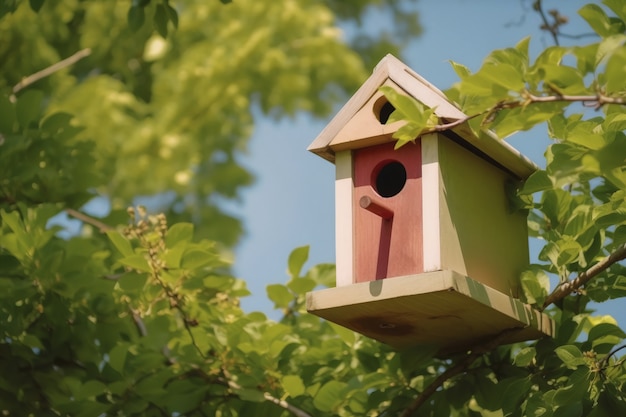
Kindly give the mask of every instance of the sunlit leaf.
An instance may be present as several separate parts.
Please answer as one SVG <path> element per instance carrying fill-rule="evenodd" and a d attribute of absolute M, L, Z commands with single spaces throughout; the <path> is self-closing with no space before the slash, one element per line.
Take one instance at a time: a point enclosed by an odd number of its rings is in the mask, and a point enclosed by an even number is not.
<path fill-rule="evenodd" d="M 346 383 L 338 381 L 329 381 L 322 386 L 314 397 L 313 403 L 318 410 L 326 412 L 330 412 L 341 403 L 344 399 L 342 392 L 346 385 Z"/>
<path fill-rule="evenodd" d="M 277 284 L 267 285 L 267 292 L 269 299 L 275 303 L 275 308 L 285 308 L 293 301 L 294 297 L 292 293 L 283 285 Z"/>
<path fill-rule="evenodd" d="M 146 258 L 144 254 L 138 253 L 133 255 L 127 256 L 119 260 L 120 263 L 141 272 L 150 272 L 150 267 Z"/>
<path fill-rule="evenodd" d="M 131 256 L 134 252 L 131 243 L 123 236 L 119 232 L 112 230 L 106 232 L 107 235 L 116 248 L 122 255 L 127 256 Z"/>
<path fill-rule="evenodd" d="M 194 227 L 192 223 L 181 222 L 173 225 L 168 229 L 165 239 L 165 241 L 168 247 L 173 247 L 177 244 L 181 242 L 189 242 L 193 239 Z"/>
<path fill-rule="evenodd" d="M 303 382 L 301 378 L 297 375 L 286 375 L 282 377 L 281 382 L 285 390 L 289 395 L 290 397 L 294 397 L 299 396 L 305 393 L 305 387 Z"/>
<path fill-rule="evenodd" d="M 308 259 L 309 253 L 309 246 L 303 246 L 295 249 L 290 253 L 288 261 L 288 273 L 292 278 L 296 278 L 300 276 L 302 268 L 304 264 Z"/>
<path fill-rule="evenodd" d="M 576 346 L 572 345 L 564 345 L 556 348 L 555 352 L 557 355 L 566 366 L 571 369 L 577 369 L 581 365 L 585 363 L 583 356 L 580 350 Z"/>

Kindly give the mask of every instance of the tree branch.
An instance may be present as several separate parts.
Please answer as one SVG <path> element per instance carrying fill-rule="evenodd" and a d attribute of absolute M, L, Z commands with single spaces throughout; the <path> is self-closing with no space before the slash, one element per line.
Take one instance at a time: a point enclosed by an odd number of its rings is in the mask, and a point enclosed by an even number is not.
<path fill-rule="evenodd" d="M 140 315 L 134 309 L 130 308 L 129 308 L 134 323 L 141 337 L 146 337 L 148 333 L 145 324 L 142 319 Z"/>
<path fill-rule="evenodd" d="M 75 218 L 93 226 L 97 228 L 102 232 L 110 231 L 115 229 L 114 228 L 87 215 L 76 210 L 70 208 L 66 208 L 65 211 L 67 214 Z"/>
<path fill-rule="evenodd" d="M 284 409 L 290 412 L 297 417 L 312 417 L 310 414 L 301 409 L 296 407 L 289 403 L 283 400 L 277 398 L 266 392 L 264 392 L 264 397 L 267 401 L 271 402 Z"/>
<path fill-rule="evenodd" d="M 91 48 L 85 48 L 75 53 L 69 57 L 24 78 L 12 88 L 13 95 L 11 97 L 13 101 L 17 93 L 28 86 L 62 69 L 72 65 L 91 54 Z"/>
<path fill-rule="evenodd" d="M 566 102 L 571 102 L 594 103 L 594 108 L 599 109 L 602 105 L 609 104 L 626 105 L 626 98 L 622 97 L 616 97 L 606 96 L 599 93 L 595 95 L 563 95 L 559 94 L 550 96 L 537 96 L 527 92 L 523 95 L 526 97 L 526 103 L 541 103 L 565 101 Z"/>
<path fill-rule="evenodd" d="M 420 136 L 426 134 L 440 132 L 454 128 L 463 124 L 468 121 L 486 114 L 486 120 L 494 116 L 498 111 L 506 109 L 511 109 L 537 103 L 565 102 L 580 102 L 586 104 L 592 104 L 596 110 L 606 104 L 626 105 L 626 97 L 613 97 L 604 95 L 599 93 L 595 95 L 568 95 L 558 94 L 547 96 L 541 96 L 535 95 L 527 91 L 522 93 L 523 101 L 503 101 L 482 112 L 467 116 L 452 122 L 436 125 L 420 132 Z"/>
<path fill-rule="evenodd" d="M 541 0 L 536 0 L 533 4 L 533 9 L 538 12 L 543 22 L 541 29 L 548 31 L 551 35 L 556 46 L 559 46 L 559 42 L 558 37 L 559 33 L 558 28 L 559 26 L 555 20 L 555 24 L 550 24 L 545 13 L 543 9 L 542 2 Z"/>
<path fill-rule="evenodd" d="M 486 343 L 475 346 L 469 353 L 456 364 L 445 371 L 440 375 L 421 392 L 415 399 L 402 413 L 399 417 L 409 417 L 420 407 L 447 381 L 453 377 L 466 371 L 479 357 L 501 345 L 504 340 L 511 335 L 521 330 L 521 328 L 511 328 L 503 331 Z"/>
<path fill-rule="evenodd" d="M 288 411 L 297 417 L 313 417 L 312 415 L 297 407 L 285 401 L 275 397 L 271 394 L 267 392 L 263 392 L 264 400 L 271 402 L 280 407 Z M 221 370 L 224 376 L 226 385 L 231 388 L 237 391 L 243 389 L 238 383 L 234 382 L 231 374 L 226 370 L 223 366 Z"/>
<path fill-rule="evenodd" d="M 559 285 L 546 299 L 541 309 L 542 311 L 550 305 L 564 298 L 588 282 L 593 278 L 617 262 L 626 259 L 626 244 L 624 244 L 615 251 L 585 271 L 581 273 L 574 279 Z"/>

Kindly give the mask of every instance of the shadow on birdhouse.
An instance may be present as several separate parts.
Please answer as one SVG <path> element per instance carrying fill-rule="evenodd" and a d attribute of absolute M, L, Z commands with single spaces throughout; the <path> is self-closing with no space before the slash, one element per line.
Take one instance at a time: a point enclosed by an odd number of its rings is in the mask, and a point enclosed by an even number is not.
<path fill-rule="evenodd" d="M 465 122 L 448 130 L 424 135 L 396 150 L 393 135 L 405 122 L 388 122 L 394 107 L 380 91 L 380 87 L 389 86 L 399 93 L 416 99 L 433 110 L 442 123 L 465 119 L 465 115 L 437 89 L 393 56 L 387 55 L 377 66 L 373 73 L 310 146 L 309 150 L 336 164 L 336 287 L 307 293 L 307 309 L 311 313 L 398 348 L 420 345 L 435 345 L 443 352 L 461 351 L 510 329 L 518 329 L 504 343 L 533 339 L 554 334 L 554 324 L 547 316 L 520 301 L 519 275 L 529 263 L 526 213 L 510 211 L 505 190 L 507 183 L 524 181 L 537 167 L 509 145 L 487 134 L 476 137 Z"/>

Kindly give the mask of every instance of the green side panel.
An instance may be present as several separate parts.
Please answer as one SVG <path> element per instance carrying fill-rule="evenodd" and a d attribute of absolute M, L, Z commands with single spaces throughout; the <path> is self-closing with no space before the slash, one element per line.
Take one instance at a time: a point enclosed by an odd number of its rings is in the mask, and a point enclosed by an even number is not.
<path fill-rule="evenodd" d="M 519 296 L 519 275 L 529 262 L 527 222 L 527 212 L 521 211 L 511 212 L 505 189 L 507 182 L 516 180 L 512 175 L 443 136 L 439 134 L 439 150 L 440 172 L 442 182 L 440 193 L 441 202 L 440 213 L 442 224 L 442 268 L 455 270 L 508 295 L 515 297 Z"/>

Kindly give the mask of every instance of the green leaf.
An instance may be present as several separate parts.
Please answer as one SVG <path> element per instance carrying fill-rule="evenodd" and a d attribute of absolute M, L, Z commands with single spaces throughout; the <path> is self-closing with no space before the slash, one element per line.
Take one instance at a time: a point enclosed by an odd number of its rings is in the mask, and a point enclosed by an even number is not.
<path fill-rule="evenodd" d="M 471 72 L 467 66 L 461 64 L 454 61 L 449 61 L 450 64 L 457 75 L 461 80 L 471 75 Z"/>
<path fill-rule="evenodd" d="M 610 346 L 614 346 L 619 343 L 625 338 L 626 338 L 626 334 L 616 325 L 612 323 L 601 323 L 593 327 L 592 327 L 588 334 L 588 340 L 592 342 L 592 346 L 595 348 L 600 345 L 605 344 L 609 344 Z"/>
<path fill-rule="evenodd" d="M 163 4 L 157 4 L 154 16 L 154 21 L 155 27 L 158 33 L 164 38 L 166 38 L 168 34 L 168 14 Z"/>
<path fill-rule="evenodd" d="M 548 64 L 541 66 L 538 70 L 540 75 L 547 87 L 552 89 L 556 89 L 563 94 L 583 94 L 587 92 L 584 82 L 582 73 L 577 68 L 561 65 L 549 65 Z"/>
<path fill-rule="evenodd" d="M 340 338 L 349 346 L 353 346 L 356 339 L 356 334 L 351 330 L 339 325 L 329 321 L 327 323 Z"/>
<path fill-rule="evenodd" d="M 150 272 L 150 267 L 146 258 L 144 254 L 138 253 L 133 255 L 125 257 L 119 260 L 121 264 L 142 272 Z"/>
<path fill-rule="evenodd" d="M 577 366 L 584 365 L 585 361 L 581 352 L 577 346 L 571 345 L 563 345 L 565 346 L 560 346 L 555 349 L 555 352 L 557 355 L 566 366 L 571 369 L 577 369 Z"/>
<path fill-rule="evenodd" d="M 327 287 L 331 287 L 335 285 L 336 277 L 336 269 L 334 264 L 318 264 L 309 269 L 306 276 L 312 279 L 319 285 Z"/>
<path fill-rule="evenodd" d="M 187 269 L 191 270 L 200 268 L 208 265 L 212 263 L 216 260 L 216 256 L 214 253 L 199 249 L 191 249 L 184 252 L 181 262 L 181 268 Z"/>
<path fill-rule="evenodd" d="M 24 334 L 20 339 L 23 344 L 31 348 L 41 349 L 41 350 L 45 349 L 39 338 L 31 334 Z"/>
<path fill-rule="evenodd" d="M 304 264 L 307 260 L 309 255 L 309 245 L 306 246 L 298 247 L 291 252 L 288 259 L 288 271 L 289 275 L 293 278 L 299 278 L 302 268 Z"/>
<path fill-rule="evenodd" d="M 264 393 L 256 389 L 246 388 L 241 388 L 236 390 L 236 394 L 238 395 L 240 399 L 244 401 L 255 402 L 259 403 L 265 401 Z"/>
<path fill-rule="evenodd" d="M 29 4 L 32 10 L 36 12 L 40 12 L 39 11 L 43 5 L 45 0 L 29 0 Z"/>
<path fill-rule="evenodd" d="M 619 52 L 623 47 L 624 43 L 626 40 L 626 35 L 619 33 L 621 34 L 612 35 L 605 38 L 601 41 L 596 52 L 595 65 L 598 66 L 604 61 L 607 56 L 612 56 L 614 52 Z"/>
<path fill-rule="evenodd" d="M 167 15 L 169 19 L 172 23 L 175 29 L 179 28 L 178 27 L 178 20 L 179 22 L 177 10 L 168 4 L 165 5 L 166 9 Z"/>
<path fill-rule="evenodd" d="M 293 293 L 298 295 L 306 293 L 313 290 L 318 284 L 312 279 L 308 278 L 295 278 L 290 281 L 287 286 Z"/>
<path fill-rule="evenodd" d="M 272 284 L 267 286 L 267 292 L 268 296 L 275 304 L 275 308 L 284 308 L 288 307 L 290 302 L 294 299 L 294 295 L 283 285 L 277 284 Z"/>
<path fill-rule="evenodd" d="M 76 395 L 76 399 L 79 400 L 95 397 L 106 393 L 107 389 L 106 385 L 100 381 L 94 380 L 90 380 L 81 386 L 78 394 Z"/>
<path fill-rule="evenodd" d="M 519 193 L 519 194 L 524 195 L 529 195 L 538 192 L 553 188 L 554 185 L 552 180 L 545 170 L 536 171 L 528 177 Z"/>
<path fill-rule="evenodd" d="M 181 222 L 173 225 L 168 229 L 165 239 L 166 246 L 172 248 L 177 244 L 181 242 L 191 242 L 193 238 L 194 228 L 192 223 Z"/>
<path fill-rule="evenodd" d="M 113 369 L 121 374 L 123 374 L 124 367 L 129 347 L 126 343 L 122 343 L 114 346 L 112 350 L 109 352 L 109 356 L 108 363 Z"/>
<path fill-rule="evenodd" d="M 626 66 L 626 53 L 623 43 L 619 49 L 611 54 L 607 60 L 605 71 L 605 76 L 606 82 L 605 84 L 606 94 L 621 94 L 626 88 L 626 82 L 623 77 L 624 69 Z"/>
<path fill-rule="evenodd" d="M 0 95 L 0 113 L 3 117 L 0 117 L 0 133 L 5 135 L 13 132 L 15 125 L 16 117 L 16 113 L 15 106 L 10 102 L 8 97 L 4 95 Z"/>
<path fill-rule="evenodd" d="M 343 391 L 347 384 L 339 381 L 329 381 L 320 388 L 314 398 L 313 403 L 318 410 L 326 412 L 331 412 L 344 400 Z"/>
<path fill-rule="evenodd" d="M 621 0 L 603 0 L 603 3 L 609 7 L 622 21 L 626 22 L 626 3 L 625 3 Z"/>
<path fill-rule="evenodd" d="M 581 367 L 571 374 L 568 379 L 567 385 L 556 390 L 553 399 L 554 405 L 560 406 L 564 406 L 578 402 L 583 398 L 588 390 L 589 385 L 588 378 L 588 369 Z M 564 417 L 568 414 L 560 414 Z"/>
<path fill-rule="evenodd" d="M 110 230 L 106 232 L 108 237 L 120 253 L 125 256 L 130 256 L 134 254 L 134 252 L 130 241 L 123 236 L 117 231 Z"/>
<path fill-rule="evenodd" d="M 16 105 L 16 113 L 17 119 L 21 127 L 26 128 L 32 123 L 38 121 L 40 118 L 43 110 L 42 105 L 42 101 L 44 96 L 43 91 L 31 89 L 23 93 L 18 97 Z"/>
<path fill-rule="evenodd" d="M 581 397 L 575 397 L 579 392 L 571 387 L 557 391 L 557 395 L 559 396 L 559 401 L 563 401 L 562 400 L 567 397 L 561 392 L 567 391 L 573 393 L 569 395 L 572 401 L 568 403 L 561 402 L 562 405 L 558 406 L 554 412 L 553 417 L 583 417 L 583 407 L 581 402 L 579 401 Z M 557 397 L 555 394 L 555 398 Z"/>
<path fill-rule="evenodd" d="M 290 397 L 296 397 L 305 393 L 305 386 L 303 382 L 301 377 L 297 375 L 286 375 L 281 378 L 281 383 L 283 387 Z"/>
<path fill-rule="evenodd" d="M 573 123 L 568 126 L 568 131 L 565 139 L 569 142 L 581 145 L 592 150 L 597 150 L 602 148 L 607 145 L 604 135 L 593 130 L 599 123 L 592 121 L 581 121 L 579 122 Z"/>
<path fill-rule="evenodd" d="M 508 91 L 515 92 L 521 92 L 526 87 L 520 69 L 508 64 L 498 63 L 500 64 L 491 64 L 485 65 L 475 74 L 494 84 L 502 87 Z"/>
<path fill-rule="evenodd" d="M 602 8 L 595 4 L 586 4 L 578 11 L 579 15 L 585 19 L 590 26 L 596 33 L 602 37 L 607 37 L 613 33 L 611 21 Z"/>
<path fill-rule="evenodd" d="M 144 7 L 140 5 L 134 5 L 129 8 L 127 18 L 128 24 L 131 31 L 135 32 L 139 30 L 143 25 L 145 21 L 145 14 Z"/>
<path fill-rule="evenodd" d="M 167 268 L 170 269 L 175 269 L 180 268 L 181 264 L 181 260 L 186 249 L 185 245 L 178 245 L 172 248 L 168 248 L 162 256 L 162 260 L 164 261 Z"/>
<path fill-rule="evenodd" d="M 536 351 L 535 347 L 529 346 L 522 349 L 515 357 L 514 362 L 516 366 L 522 367 L 526 367 L 531 365 L 535 360 L 536 355 Z"/>
<path fill-rule="evenodd" d="M 138 291 L 143 289 L 149 277 L 145 274 L 140 274 L 133 272 L 129 272 L 124 274 L 119 278 L 118 283 L 120 288 L 124 291 L 132 292 L 133 291 Z"/>
<path fill-rule="evenodd" d="M 424 105 L 423 105 L 413 98 L 397 92 L 394 88 L 387 86 L 381 86 L 379 89 L 394 107 L 395 110 L 390 117 L 388 123 L 391 123 L 402 120 L 417 123 L 423 119 L 422 114 L 427 110 Z"/>

